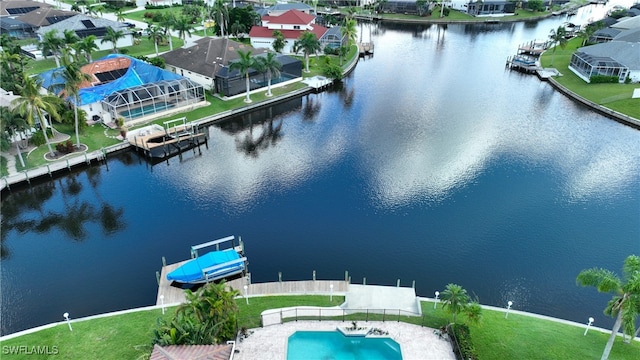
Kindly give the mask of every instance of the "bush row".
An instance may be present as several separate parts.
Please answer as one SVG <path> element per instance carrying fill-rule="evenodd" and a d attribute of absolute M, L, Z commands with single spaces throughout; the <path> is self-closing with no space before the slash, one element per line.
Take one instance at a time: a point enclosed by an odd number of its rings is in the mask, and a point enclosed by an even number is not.
<path fill-rule="evenodd" d="M 478 360 L 478 356 L 476 352 L 475 348 L 472 342 L 469 328 L 465 325 L 453 324 L 447 327 L 447 332 L 451 335 L 454 341 L 452 343 L 454 348 L 454 352 L 459 360 L 460 359 Z"/>

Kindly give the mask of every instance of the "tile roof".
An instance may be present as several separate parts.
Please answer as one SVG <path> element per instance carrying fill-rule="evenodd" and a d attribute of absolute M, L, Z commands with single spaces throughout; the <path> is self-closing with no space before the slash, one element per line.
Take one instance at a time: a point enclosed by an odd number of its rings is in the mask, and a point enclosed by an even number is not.
<path fill-rule="evenodd" d="M 48 20 L 51 18 L 56 18 L 73 16 L 78 14 L 77 12 L 61 10 L 53 9 L 54 8 L 43 9 L 41 8 L 15 18 L 24 22 L 38 27 L 51 25 L 52 23 Z"/>
<path fill-rule="evenodd" d="M 128 69 L 131 64 L 131 60 L 126 57 L 118 57 L 109 59 L 99 60 L 93 62 L 85 65 L 81 68 L 81 72 L 88 74 L 93 77 L 91 81 L 84 81 L 80 84 L 79 88 L 85 88 L 93 86 L 101 81 L 94 74 L 107 72 L 120 69 Z"/>
<path fill-rule="evenodd" d="M 278 16 L 271 16 L 269 15 L 262 17 L 262 21 L 267 21 L 272 24 L 284 24 L 303 25 L 307 25 L 311 23 L 315 18 L 315 16 L 293 9 L 295 10 L 290 10 Z"/>
<path fill-rule="evenodd" d="M 274 30 L 266 27 L 253 26 L 249 33 L 249 37 L 272 38 Z M 277 29 L 282 33 L 286 39 L 298 39 L 302 33 L 307 30 L 283 30 Z M 316 36 L 319 39 L 326 33 L 328 29 L 322 26 L 318 25 L 313 25 L 311 32 L 313 32 Z"/>
<path fill-rule="evenodd" d="M 194 46 L 174 50 L 160 55 L 165 61 L 167 65 L 171 65 L 199 74 L 213 78 L 221 67 L 238 58 L 237 50 L 240 49 L 244 51 L 250 50 L 253 56 L 268 51 L 265 49 L 256 49 L 250 46 L 228 39 L 214 38 L 206 37 L 196 41 Z"/>
<path fill-rule="evenodd" d="M 53 8 L 53 5 L 47 4 L 48 3 L 39 2 L 28 0 L 2 0 L 0 3 L 0 16 L 6 16 L 11 15 L 6 9 L 26 8 L 37 7 L 41 9 L 48 8 Z"/>
<path fill-rule="evenodd" d="M 231 359 L 233 345 L 228 344 L 226 345 L 172 345 L 162 347 L 156 344 L 153 349 L 149 359 L 154 360 L 227 360 Z"/>
<path fill-rule="evenodd" d="M 131 33 L 126 25 L 119 22 L 106 19 L 87 16 L 83 14 L 79 14 L 72 17 L 42 28 L 37 31 L 39 34 L 43 34 L 54 29 L 58 30 L 58 37 L 64 37 L 63 32 L 68 29 L 76 31 L 80 30 L 84 30 L 92 28 L 105 28 L 110 27 L 116 30 L 123 30 L 125 34 Z M 87 26 L 87 21 L 94 26 L 93 27 Z"/>

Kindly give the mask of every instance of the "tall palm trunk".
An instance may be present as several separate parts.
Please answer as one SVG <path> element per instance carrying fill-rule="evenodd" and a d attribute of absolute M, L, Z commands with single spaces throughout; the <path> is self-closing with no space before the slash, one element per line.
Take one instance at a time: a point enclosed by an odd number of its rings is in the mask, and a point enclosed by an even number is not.
<path fill-rule="evenodd" d="M 250 95 L 250 88 L 249 73 L 247 69 L 246 80 L 246 97 L 245 102 L 247 103 L 251 102 Z"/>
<path fill-rule="evenodd" d="M 601 358 L 601 360 L 608 360 L 609 356 L 616 337 L 621 326 L 622 322 L 622 310 L 620 309 L 619 308 L 618 313 L 612 331 Z"/>
<path fill-rule="evenodd" d="M 52 148 L 47 132 L 47 122 L 44 118 L 43 114 L 39 109 L 37 112 L 38 116 L 38 120 L 39 120 L 42 127 L 43 132 L 48 149 L 51 156 L 55 156 L 55 154 Z"/>
<path fill-rule="evenodd" d="M 79 130 L 78 113 L 78 108 L 77 104 L 78 100 L 76 96 L 76 104 L 74 104 L 75 126 L 76 144 L 76 146 L 79 150 L 80 146 Z"/>
<path fill-rule="evenodd" d="M 15 141 L 17 153 L 21 164 L 22 168 L 25 168 L 25 164 L 23 159 L 19 144 L 20 144 L 21 140 L 17 140 L 19 141 Z"/>

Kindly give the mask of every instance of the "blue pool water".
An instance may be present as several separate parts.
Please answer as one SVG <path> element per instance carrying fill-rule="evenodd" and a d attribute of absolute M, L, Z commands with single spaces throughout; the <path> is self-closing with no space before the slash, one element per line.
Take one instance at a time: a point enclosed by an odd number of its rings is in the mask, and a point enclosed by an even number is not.
<path fill-rule="evenodd" d="M 400 345 L 392 339 L 386 338 L 347 337 L 337 331 L 298 331 L 289 337 L 287 349 L 287 360 L 354 360 L 358 359 L 375 360 L 402 360 Z"/>
<path fill-rule="evenodd" d="M 134 118 L 155 113 L 156 112 L 163 111 L 171 108 L 176 105 L 170 104 L 165 104 L 161 103 L 154 105 L 147 105 L 139 108 L 135 108 L 131 110 L 127 110 L 120 113 L 121 116 L 129 118 Z"/>

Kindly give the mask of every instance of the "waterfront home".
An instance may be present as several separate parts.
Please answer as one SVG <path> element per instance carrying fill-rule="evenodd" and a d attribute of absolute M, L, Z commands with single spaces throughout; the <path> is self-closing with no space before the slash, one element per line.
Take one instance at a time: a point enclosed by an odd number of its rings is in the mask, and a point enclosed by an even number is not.
<path fill-rule="evenodd" d="M 278 16 L 265 15 L 261 19 L 261 26 L 253 26 L 249 32 L 249 36 L 251 40 L 251 45 L 256 48 L 267 48 L 273 50 L 273 43 L 275 39 L 273 33 L 276 29 L 283 34 L 285 39 L 285 45 L 281 52 L 287 54 L 293 53 L 293 44 L 301 35 L 304 31 L 309 31 L 315 34 L 318 39 L 322 42 L 322 38 L 329 29 L 315 23 L 316 16 L 296 10 L 290 10 Z"/>
<path fill-rule="evenodd" d="M 117 54 L 110 54 L 81 68 L 82 72 L 90 76 L 92 80 L 83 82 L 80 86 L 79 95 L 79 108 L 85 111 L 88 119 L 100 121 L 106 124 L 113 124 L 119 118 L 123 118 L 125 124 L 129 125 L 155 117 L 162 116 L 182 111 L 197 104 L 204 104 L 205 99 L 203 87 L 189 79 L 128 56 Z M 62 95 L 64 88 L 64 80 L 60 74 L 61 67 L 39 74 L 43 81 L 42 85 L 48 91 L 57 95 Z"/>
<path fill-rule="evenodd" d="M 265 48 L 256 48 L 225 38 L 216 38 L 206 37 L 196 41 L 193 46 L 173 50 L 160 55 L 165 61 L 167 71 L 168 70 L 188 78 L 210 90 L 218 91 L 215 87 L 215 76 L 221 69 L 232 61 L 238 59 L 237 50 L 250 51 L 254 55 L 264 53 L 268 50 Z"/>
<path fill-rule="evenodd" d="M 22 15 L 38 9 L 42 9 L 53 8 L 53 5 L 48 4 L 43 2 L 39 2 L 28 0 L 4 0 L 0 2 L 0 17 L 13 17 Z"/>
<path fill-rule="evenodd" d="M 290 10 L 296 10 L 310 15 L 314 13 L 314 8 L 309 5 L 302 3 L 298 2 L 284 3 L 278 2 L 268 8 L 258 9 L 257 12 L 261 17 L 266 15 L 271 16 L 279 16 Z"/>
<path fill-rule="evenodd" d="M 628 76 L 632 82 L 640 82 L 640 46 L 640 42 L 616 41 L 605 42 L 580 48 L 572 56 L 570 62 L 569 69 L 586 82 L 591 82 L 591 77 L 596 75 L 603 76 L 613 76 L 617 77 L 619 82 L 623 84 Z"/>
<path fill-rule="evenodd" d="M 84 38 L 90 35 L 94 35 L 97 39 L 95 42 L 99 50 L 108 50 L 113 48 L 113 44 L 110 41 L 102 42 L 102 40 L 107 33 L 107 29 L 111 28 L 116 31 L 121 30 L 126 35 L 117 41 L 116 48 L 131 46 L 133 45 L 133 33 L 126 24 L 102 18 L 97 18 L 91 17 L 81 14 L 76 15 L 50 25 L 41 27 L 37 32 L 39 38 L 42 39 L 46 33 L 53 30 L 57 31 L 56 35 L 60 38 L 64 38 L 64 30 L 73 30 L 80 39 Z"/>

